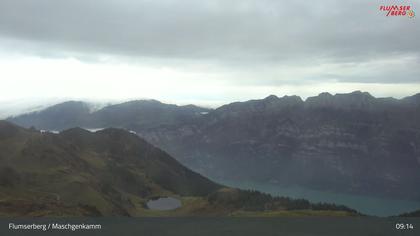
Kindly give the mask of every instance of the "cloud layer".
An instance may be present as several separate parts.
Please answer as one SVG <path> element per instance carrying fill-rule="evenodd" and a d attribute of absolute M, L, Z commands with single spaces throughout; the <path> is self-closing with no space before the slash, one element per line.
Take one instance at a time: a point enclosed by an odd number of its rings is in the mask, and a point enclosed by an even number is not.
<path fill-rule="evenodd" d="M 380 90 L 379 94 L 396 95 L 380 89 L 393 84 L 406 85 L 410 87 L 409 93 L 415 88 L 420 91 L 420 22 L 418 18 L 398 17 L 386 17 L 384 12 L 379 11 L 379 5 L 400 4 L 400 1 L 332 0 L 313 1 L 247 0 L 142 0 L 71 0 L 1 0 L 0 8 L 0 58 L 8 62 L 10 58 L 35 57 L 62 60 L 74 58 L 87 64 L 115 65 L 121 63 L 134 66 L 165 67 L 190 76 L 204 75 L 196 80 L 179 78 L 177 84 L 198 83 L 210 78 L 221 86 L 243 86 L 245 94 L 247 87 L 255 87 L 268 92 L 308 90 L 303 85 L 317 86 L 326 85 L 325 91 L 336 90 L 340 84 L 348 88 L 367 87 Z M 415 9 L 420 9 L 420 1 L 403 1 Z M 13 71 L 2 75 L 13 78 Z"/>

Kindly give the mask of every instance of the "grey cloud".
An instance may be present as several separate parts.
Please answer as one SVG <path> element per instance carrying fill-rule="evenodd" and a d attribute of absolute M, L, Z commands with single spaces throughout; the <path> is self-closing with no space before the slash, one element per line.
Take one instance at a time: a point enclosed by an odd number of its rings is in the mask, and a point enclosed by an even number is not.
<path fill-rule="evenodd" d="M 27 41 L 39 46 L 39 51 L 49 48 L 77 53 L 92 53 L 141 57 L 176 58 L 195 60 L 213 60 L 224 64 L 241 66 L 250 64 L 261 65 L 281 63 L 293 65 L 306 64 L 359 62 L 370 61 L 387 57 L 402 57 L 409 55 L 420 56 L 420 27 L 418 19 L 398 18 L 385 17 L 383 12 L 379 12 L 379 6 L 389 1 L 375 1 L 357 0 L 351 1 L 331 0 L 317 1 L 231 0 L 166 0 L 162 1 L 110 0 L 95 1 L 91 0 L 18 0 L 1 0 L 0 5 L 0 37 L 6 39 L 18 39 Z M 409 77 L 403 77 L 400 81 L 405 82 L 420 81 L 419 70 L 413 70 Z M 340 80 L 359 80 L 350 78 L 336 77 Z M 414 9 L 420 7 L 418 2 L 413 1 Z M 382 81 L 381 77 L 374 77 L 372 81 Z"/>
<path fill-rule="evenodd" d="M 263 57 L 280 58 L 285 55 L 318 53 L 327 56 L 393 52 L 411 52 L 419 50 L 420 26 L 405 19 L 396 19 L 392 22 L 382 16 L 378 9 L 379 5 L 363 1 L 355 1 L 345 3 L 334 1 L 311 2 L 303 1 L 184 1 L 108 1 L 76 0 L 72 1 L 24 0 L 3 0 L 1 4 L 0 22 L 2 35 L 59 43 L 72 48 L 89 48 L 111 53 L 115 52 L 169 56 L 203 57 L 212 56 L 218 57 L 233 56 Z"/>

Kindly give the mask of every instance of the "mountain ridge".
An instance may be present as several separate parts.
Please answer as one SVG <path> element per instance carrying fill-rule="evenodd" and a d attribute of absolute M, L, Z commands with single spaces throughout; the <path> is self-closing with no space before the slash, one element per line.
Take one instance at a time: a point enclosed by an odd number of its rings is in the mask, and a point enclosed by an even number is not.
<path fill-rule="evenodd" d="M 56 130 L 58 131 L 78 126 L 82 127 L 97 128 L 109 127 L 128 128 L 151 127 L 162 124 L 170 124 L 184 122 L 197 116 L 204 112 L 208 112 L 208 109 L 192 105 L 179 106 L 170 104 L 165 104 L 155 100 L 135 100 L 117 104 L 109 105 L 95 111 L 91 111 L 88 103 L 77 101 L 70 101 L 54 105 L 43 110 L 20 115 L 6 119 L 26 128 L 33 126 L 40 129 L 51 130 Z M 159 117 L 157 121 L 155 117 Z M 137 118 L 135 122 L 132 121 Z"/>
<path fill-rule="evenodd" d="M 325 97 L 329 97 L 333 98 L 337 96 L 358 95 L 365 95 L 374 99 L 379 100 L 391 102 L 404 102 L 413 104 L 420 103 L 420 93 L 415 94 L 410 96 L 406 96 L 401 98 L 387 97 L 373 97 L 370 93 L 357 90 L 350 93 L 337 93 L 333 95 L 328 92 L 323 92 L 315 96 L 310 96 L 304 99 L 297 95 L 284 95 L 283 97 L 279 97 L 273 94 L 261 99 L 256 99 L 239 102 L 234 102 L 228 103 L 213 109 L 211 108 L 206 108 L 192 104 L 184 105 L 166 104 L 154 99 L 139 99 L 118 103 L 103 106 L 99 109 L 94 110 L 93 112 L 100 110 L 106 107 L 118 106 L 119 105 L 134 103 L 141 103 L 146 102 L 158 104 L 163 104 L 183 108 L 194 108 L 200 110 L 205 110 L 209 111 L 231 104 L 248 102 L 252 101 L 269 100 L 277 100 L 283 98 L 291 97 L 295 97 L 305 103 L 309 100 L 314 99 Z M 10 120 L 17 117 L 24 115 L 33 114 L 39 113 L 45 111 L 49 108 L 66 105 L 70 103 L 77 104 L 83 104 L 83 106 L 88 106 L 91 102 L 84 102 L 80 100 L 69 100 L 69 101 L 57 103 L 46 108 L 34 111 L 10 116 L 5 119 Z"/>

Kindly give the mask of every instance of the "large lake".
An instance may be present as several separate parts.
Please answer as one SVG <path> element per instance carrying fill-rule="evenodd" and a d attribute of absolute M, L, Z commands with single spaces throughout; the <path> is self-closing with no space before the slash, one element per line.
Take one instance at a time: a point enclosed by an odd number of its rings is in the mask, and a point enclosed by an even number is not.
<path fill-rule="evenodd" d="M 313 202 L 325 202 L 345 205 L 367 215 L 378 216 L 391 216 L 420 209 L 420 202 L 414 201 L 387 199 L 357 195 L 336 193 L 324 191 L 320 191 L 298 187 L 284 187 L 273 184 L 266 184 L 247 182 L 242 182 L 220 181 L 218 182 L 232 187 L 236 187 L 244 189 L 252 189 L 272 194 L 278 196 L 287 196 L 293 198 L 303 198 Z"/>

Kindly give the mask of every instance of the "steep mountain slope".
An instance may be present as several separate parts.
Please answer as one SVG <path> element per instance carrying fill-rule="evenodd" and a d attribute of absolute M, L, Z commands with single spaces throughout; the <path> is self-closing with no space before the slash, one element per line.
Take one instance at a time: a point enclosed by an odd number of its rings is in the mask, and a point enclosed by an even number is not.
<path fill-rule="evenodd" d="M 193 196 L 204 197 L 222 187 L 184 167 L 164 152 L 147 143 L 135 135 L 122 130 L 114 129 L 108 129 L 94 133 L 78 128 L 67 130 L 59 134 L 43 133 L 33 130 L 26 130 L 5 122 L 0 122 L 0 185 L 2 198 L 14 199 L 22 197 L 21 201 L 50 203 L 52 198 L 55 204 L 61 203 L 65 206 L 88 206 L 88 208 L 105 215 L 113 214 L 122 215 L 133 214 L 134 204 L 144 202 L 144 199 L 161 195 Z M 35 198 L 26 200 L 26 196 Z"/>
<path fill-rule="evenodd" d="M 169 126 L 138 131 L 140 135 L 168 152 L 189 167 L 205 175 L 220 180 L 249 181 L 287 185 L 296 185 L 330 191 L 373 195 L 385 197 L 420 199 L 420 190 L 414 187 L 420 185 L 420 108 L 417 95 L 400 100 L 387 98 L 377 99 L 369 94 L 358 92 L 333 95 L 326 93 L 303 101 L 295 96 L 279 98 L 272 95 L 264 99 L 231 104 L 220 107 L 192 123 L 181 126 Z"/>
<path fill-rule="evenodd" d="M 228 215 L 242 210 L 272 211 L 300 209 L 312 210 L 322 210 L 321 214 L 336 214 L 341 215 L 356 214 L 352 210 L 342 206 L 315 204 L 302 200 L 293 200 L 286 198 L 274 198 L 265 194 L 223 187 L 184 167 L 166 153 L 151 145 L 135 135 L 123 130 L 112 128 L 93 133 L 79 128 L 74 128 L 55 134 L 29 129 L 24 129 L 4 121 L 0 121 L 0 216 L 91 216 L 114 215 L 137 216 L 182 215 Z M 170 196 L 182 200 L 182 207 L 173 211 L 161 212 L 148 209 L 146 202 L 161 196 Z M 243 205 L 231 205 L 232 199 L 239 199 Z"/>

